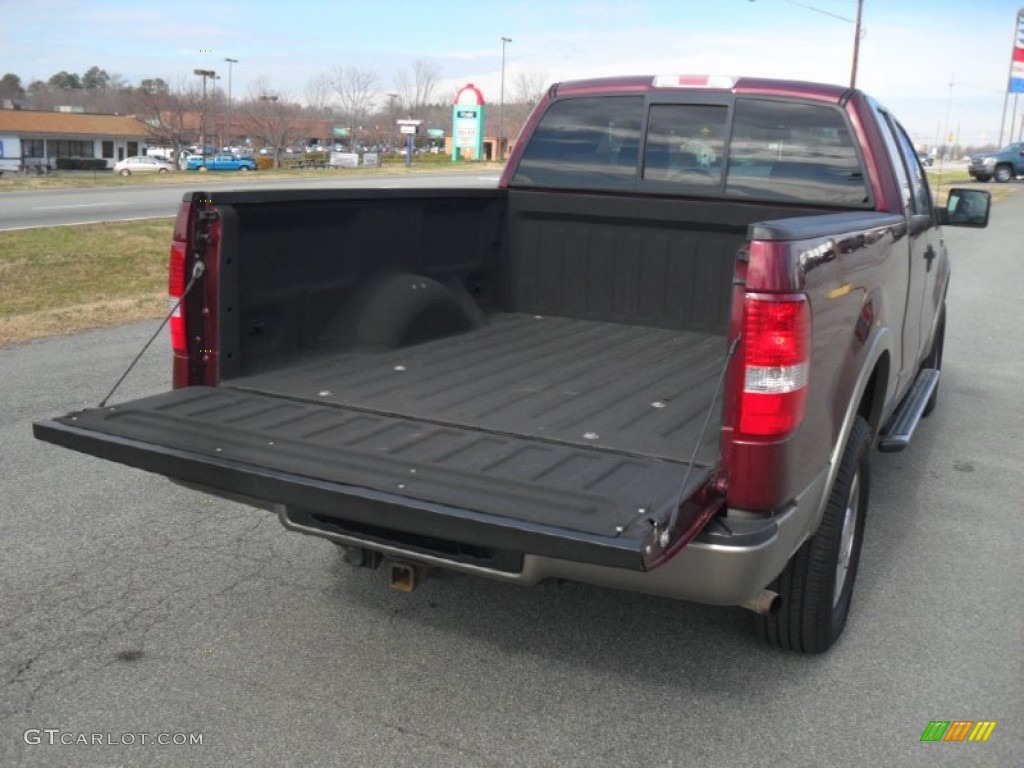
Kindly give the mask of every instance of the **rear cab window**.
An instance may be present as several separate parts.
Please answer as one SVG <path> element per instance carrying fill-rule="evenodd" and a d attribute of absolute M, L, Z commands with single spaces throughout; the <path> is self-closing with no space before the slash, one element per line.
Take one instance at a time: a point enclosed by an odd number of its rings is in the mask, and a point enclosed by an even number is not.
<path fill-rule="evenodd" d="M 515 177 L 515 183 L 540 186 L 611 189 L 632 187 L 636 179 L 644 103 L 643 96 L 604 96 L 595 98 L 574 98 L 553 102 L 535 130 L 521 159 Z"/>
<path fill-rule="evenodd" d="M 516 187 L 543 187 L 567 189 L 628 190 L 658 194 L 677 194 L 864 208 L 871 207 L 871 194 L 862 159 L 843 111 L 834 105 L 716 93 L 705 98 L 708 103 L 659 103 L 665 96 L 655 91 L 646 96 L 574 96 L 554 101 L 538 123 L 509 185 Z M 702 97 L 688 92 L 686 99 Z"/>

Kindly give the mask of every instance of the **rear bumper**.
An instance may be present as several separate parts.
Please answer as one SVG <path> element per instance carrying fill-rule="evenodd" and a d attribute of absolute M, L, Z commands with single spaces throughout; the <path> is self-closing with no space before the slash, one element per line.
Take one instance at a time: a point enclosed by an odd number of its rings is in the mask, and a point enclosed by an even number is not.
<path fill-rule="evenodd" d="M 283 525 L 289 530 L 328 539 L 340 544 L 378 551 L 388 558 L 448 569 L 525 586 L 532 586 L 546 580 L 565 580 L 701 603 L 720 605 L 739 605 L 754 597 L 778 575 L 818 522 L 828 480 L 827 465 L 803 494 L 776 514 L 764 519 L 726 519 L 712 524 L 670 559 L 653 570 L 637 571 L 532 554 L 523 554 L 520 569 L 512 571 L 455 561 L 364 538 L 312 520 L 309 516 L 281 505 L 274 507 Z"/>

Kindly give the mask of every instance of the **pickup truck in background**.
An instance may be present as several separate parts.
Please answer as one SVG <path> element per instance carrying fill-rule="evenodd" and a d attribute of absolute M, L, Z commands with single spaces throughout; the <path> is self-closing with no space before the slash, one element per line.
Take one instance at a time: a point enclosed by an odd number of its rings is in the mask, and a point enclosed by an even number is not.
<path fill-rule="evenodd" d="M 1024 176 L 1024 143 L 1018 142 L 1009 145 L 997 151 L 979 153 L 971 156 L 968 171 L 971 177 L 981 182 L 986 182 L 994 178 L 996 182 L 1003 183 L 1010 181 L 1017 177 Z"/>
<path fill-rule="evenodd" d="M 391 586 L 409 591 L 433 567 L 525 585 L 562 579 L 753 610 L 759 636 L 768 643 L 805 653 L 823 652 L 841 635 L 848 616 L 866 520 L 872 450 L 901 451 L 937 400 L 951 263 L 939 225 L 986 227 L 990 201 L 986 191 L 952 189 L 945 207 L 938 208 L 910 138 L 888 110 L 857 89 L 787 81 L 673 76 L 563 82 L 551 87 L 529 119 L 496 189 L 234 191 L 186 194 L 169 251 L 173 390 L 127 403 L 78 411 L 33 425 L 42 440 L 167 476 L 202 491 L 275 511 L 286 528 L 334 541 L 352 565 L 375 568 L 387 562 Z"/>
<path fill-rule="evenodd" d="M 195 156 L 190 158 L 186 169 L 202 172 L 209 171 L 257 171 L 257 163 L 252 157 L 241 157 L 228 153 L 219 153 L 211 157 Z"/>

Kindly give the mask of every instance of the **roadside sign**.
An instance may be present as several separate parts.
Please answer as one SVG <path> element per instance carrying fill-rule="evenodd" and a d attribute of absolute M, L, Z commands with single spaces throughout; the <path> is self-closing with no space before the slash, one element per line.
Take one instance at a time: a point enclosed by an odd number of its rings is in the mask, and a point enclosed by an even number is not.
<path fill-rule="evenodd" d="M 453 124 L 452 129 L 453 145 L 452 162 L 462 159 L 482 160 L 484 145 L 485 104 L 482 92 L 472 84 L 467 84 L 457 91 L 454 102 L 452 116 Z"/>

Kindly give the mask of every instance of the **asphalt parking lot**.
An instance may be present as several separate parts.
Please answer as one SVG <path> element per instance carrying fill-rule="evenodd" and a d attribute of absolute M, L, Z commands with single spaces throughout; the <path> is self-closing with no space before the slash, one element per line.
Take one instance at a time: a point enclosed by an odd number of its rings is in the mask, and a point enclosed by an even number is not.
<path fill-rule="evenodd" d="M 387 590 L 382 572 L 350 571 L 331 544 L 286 532 L 271 515 L 181 489 L 163 479 L 32 440 L 30 422 L 98 402 L 156 325 L 148 322 L 0 349 L 6 419 L 0 425 L 0 499 L 0 766 L 218 765 L 387 766 L 1024 766 L 1024 605 L 1020 543 L 1024 538 L 1024 410 L 1019 401 L 1024 362 L 1019 286 L 1024 284 L 1024 192 L 997 205 L 988 231 L 947 230 L 954 266 L 940 403 L 906 453 L 874 456 L 872 501 L 851 621 L 837 647 L 822 657 L 799 657 L 758 646 L 746 613 L 572 585 L 529 590 L 452 575 L 434 577 L 409 596 Z M 114 401 L 163 391 L 170 374 L 166 340 L 160 339 Z M 998 723 L 987 743 L 921 743 L 930 720 L 992 720 Z"/>

